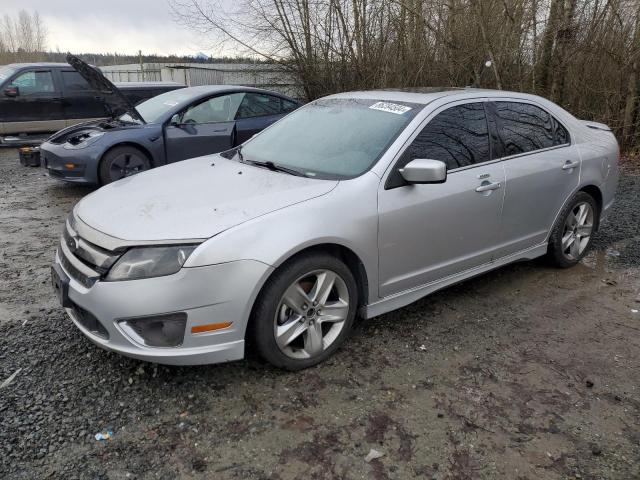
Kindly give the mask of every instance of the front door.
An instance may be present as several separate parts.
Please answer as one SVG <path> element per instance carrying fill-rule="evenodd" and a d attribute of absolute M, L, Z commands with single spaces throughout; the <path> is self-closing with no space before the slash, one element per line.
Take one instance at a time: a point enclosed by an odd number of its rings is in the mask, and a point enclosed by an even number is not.
<path fill-rule="evenodd" d="M 241 92 L 233 94 L 221 95 L 197 102 L 175 116 L 171 123 L 165 127 L 165 144 L 167 159 L 169 163 L 204 155 L 221 152 L 230 148 L 235 145 L 236 128 L 234 118 L 243 95 Z"/>
<path fill-rule="evenodd" d="M 237 144 L 241 144 L 256 134 L 281 118 L 288 112 L 294 110 L 296 105 L 289 101 L 276 96 L 267 94 L 250 92 L 245 94 L 236 114 L 237 127 Z"/>
<path fill-rule="evenodd" d="M 4 133 L 52 132 L 64 128 L 65 124 L 62 104 L 61 93 L 55 82 L 50 69 L 35 69 L 17 73 L 5 87 L 11 87 L 14 92 L 14 96 L 7 96 L 5 92 L 0 93 L 4 96 L 0 113 L 0 122 L 5 124 Z"/>
<path fill-rule="evenodd" d="M 505 183 L 503 164 L 491 161 L 487 122 L 483 102 L 457 105 L 444 109 L 433 118 L 416 137 L 402 155 L 379 192 L 379 295 L 383 297 L 433 282 L 490 261 L 498 242 Z M 448 167 L 448 177 L 443 184 L 406 185 L 397 170 L 416 157 L 445 161 Z"/>
<path fill-rule="evenodd" d="M 533 104 L 513 101 L 495 101 L 487 104 L 489 114 L 494 118 L 498 130 L 499 140 L 497 148 L 499 156 L 504 157 L 503 162 L 509 185 L 505 195 L 500 241 L 501 246 L 496 256 L 506 256 L 540 244 L 545 241 L 557 215 L 565 202 L 578 186 L 580 170 L 579 156 L 571 142 L 568 132 L 562 124 L 545 110 Z"/>

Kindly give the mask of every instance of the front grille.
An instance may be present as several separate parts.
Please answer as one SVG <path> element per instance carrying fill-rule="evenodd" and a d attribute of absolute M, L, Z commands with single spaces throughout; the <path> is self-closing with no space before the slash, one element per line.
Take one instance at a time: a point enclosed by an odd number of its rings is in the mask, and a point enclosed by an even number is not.
<path fill-rule="evenodd" d="M 69 275 L 80 283 L 87 288 L 91 288 L 96 281 L 98 280 L 99 276 L 93 277 L 89 276 L 82 272 L 75 266 L 71 262 L 63 250 L 59 248 L 58 253 L 61 264 L 64 269 Z"/>
<path fill-rule="evenodd" d="M 113 264 L 117 261 L 121 254 L 104 249 L 80 237 L 75 230 L 73 215 L 72 213 L 66 223 L 60 242 L 60 247 L 58 253 L 62 266 L 69 274 L 73 278 L 89 289 L 98 280 L 104 277 Z"/>
<path fill-rule="evenodd" d="M 75 314 L 76 319 L 85 329 L 98 336 L 106 340 L 109 338 L 109 334 L 105 327 L 101 323 L 95 316 L 88 311 L 79 306 L 74 303 L 72 309 Z"/>

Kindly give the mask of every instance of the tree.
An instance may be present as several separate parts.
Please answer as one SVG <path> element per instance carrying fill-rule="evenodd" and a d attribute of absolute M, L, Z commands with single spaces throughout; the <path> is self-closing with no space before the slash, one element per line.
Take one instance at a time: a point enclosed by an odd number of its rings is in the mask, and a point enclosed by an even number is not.
<path fill-rule="evenodd" d="M 42 58 L 46 49 L 47 28 L 40 16 L 38 12 L 30 13 L 25 10 L 20 10 L 14 18 L 8 14 L 4 15 L 0 24 L 0 63 L 4 63 L 32 61 L 38 60 Z"/>

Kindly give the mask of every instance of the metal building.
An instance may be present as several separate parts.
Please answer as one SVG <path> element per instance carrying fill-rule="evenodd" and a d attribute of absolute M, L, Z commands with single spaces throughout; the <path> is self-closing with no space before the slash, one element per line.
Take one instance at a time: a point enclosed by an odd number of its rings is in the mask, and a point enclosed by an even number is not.
<path fill-rule="evenodd" d="M 295 76 L 278 65 L 270 64 L 246 63 L 216 63 L 212 64 L 198 63 L 143 63 L 100 67 L 105 76 L 115 82 L 144 81 L 173 81 L 190 86 L 223 84 L 258 87 L 277 91 L 296 98 L 302 98 L 303 92 L 301 87 Z"/>

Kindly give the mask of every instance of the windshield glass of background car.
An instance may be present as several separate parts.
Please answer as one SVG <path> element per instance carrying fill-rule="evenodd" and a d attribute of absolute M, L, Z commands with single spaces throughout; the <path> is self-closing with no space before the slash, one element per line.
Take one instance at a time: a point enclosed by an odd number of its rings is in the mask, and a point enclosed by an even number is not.
<path fill-rule="evenodd" d="M 377 161 L 387 148 L 422 107 L 422 105 L 400 102 L 392 102 L 369 99 L 340 99 L 319 100 L 293 112 L 245 144 L 242 149 L 243 157 L 247 160 L 273 163 L 299 170 L 307 175 L 333 179 L 352 178 L 364 173 Z"/>
<path fill-rule="evenodd" d="M 159 119 L 166 111 L 191 98 L 190 94 L 183 91 L 183 89 L 179 89 L 156 96 L 137 105 L 136 109 L 147 123 L 153 123 L 159 120 Z M 135 120 L 127 114 L 125 114 L 120 117 L 121 120 L 129 122 L 135 122 Z"/>
<path fill-rule="evenodd" d="M 0 68 L 0 83 L 1 83 L 12 75 L 15 71 L 16 70 L 12 68 L 7 66 L 3 66 L 1 67 Z"/>

